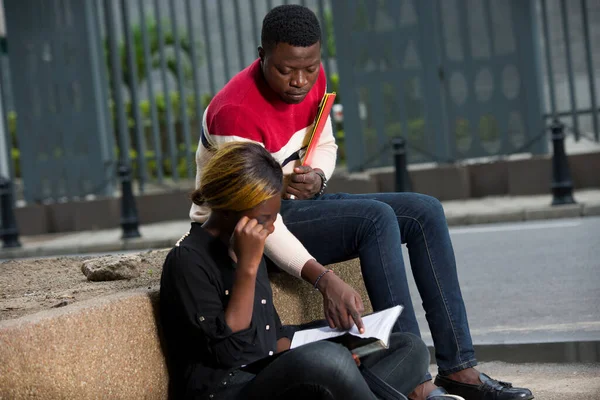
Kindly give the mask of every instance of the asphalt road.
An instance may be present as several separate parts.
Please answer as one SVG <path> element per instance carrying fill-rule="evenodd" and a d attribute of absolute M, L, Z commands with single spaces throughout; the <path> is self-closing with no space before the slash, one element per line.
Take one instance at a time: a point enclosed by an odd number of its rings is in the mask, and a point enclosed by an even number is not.
<path fill-rule="evenodd" d="M 473 340 L 476 344 L 544 342 L 585 340 L 600 340 L 600 218 L 576 219 L 458 227 L 451 230 L 463 296 L 466 304 Z M 408 271 L 412 296 L 425 342 L 432 343 L 418 292 Z M 405 250 L 405 263 L 409 261 Z"/>

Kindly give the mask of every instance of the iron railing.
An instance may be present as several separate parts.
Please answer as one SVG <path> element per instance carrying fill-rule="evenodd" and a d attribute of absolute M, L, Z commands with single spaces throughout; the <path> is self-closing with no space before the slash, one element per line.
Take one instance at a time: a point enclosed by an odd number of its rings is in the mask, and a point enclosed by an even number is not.
<path fill-rule="evenodd" d="M 167 181 L 192 180 L 195 174 L 194 155 L 198 141 L 202 113 L 213 95 L 236 73 L 254 60 L 259 43 L 261 20 L 269 8 L 282 3 L 298 3 L 310 7 L 320 18 L 323 34 L 323 61 L 328 74 L 329 88 L 338 91 L 342 100 L 356 91 L 355 83 L 338 79 L 337 65 L 348 61 L 340 58 L 335 43 L 350 40 L 346 37 L 335 37 L 333 20 L 340 15 L 333 14 L 331 0 L 276 1 L 268 0 L 166 0 L 92 0 L 102 53 L 98 59 L 105 64 L 106 75 L 104 79 L 110 119 L 107 132 L 115 148 L 104 187 L 92 187 L 89 194 L 104 194 L 105 187 L 114 186 L 118 162 L 130 165 L 142 193 L 149 183 L 161 184 Z M 535 22 L 539 26 L 537 51 L 543 68 L 539 72 L 545 103 L 543 115 L 547 122 L 556 115 L 572 127 L 576 137 L 600 141 L 597 78 L 600 74 L 600 47 L 592 45 L 600 41 L 600 3 L 595 1 L 536 0 Z M 9 82 L 1 81 L 4 112 L 2 136 L 4 140 L 0 141 L 1 173 L 20 183 L 19 139 L 24 139 L 28 133 L 19 130 L 20 115 L 15 116 Z M 362 131 L 340 125 L 339 140 L 346 157 L 354 159 L 358 165 L 368 167 L 366 161 L 382 159 L 391 162 L 391 157 L 382 157 L 381 151 L 387 147 L 376 144 L 370 155 L 355 146 L 345 145 L 345 138 L 363 135 Z M 455 161 L 461 157 L 408 141 L 409 152 L 420 152 L 423 156 L 412 161 Z M 439 4 L 439 0 L 422 1 L 420 8 Z M 446 142 L 455 140 L 454 132 L 444 132 Z M 0 75 L 10 77 L 3 59 Z M 65 193 L 65 198 L 74 197 L 77 191 L 73 188 Z M 423 116 L 426 126 L 429 122 L 426 109 Z M 490 2 L 506 0 L 483 0 L 489 8 Z M 410 121 L 401 121 L 403 126 L 408 126 Z M 78 134 L 64 131 L 65 136 Z M 8 54 L 2 57 L 11 57 L 10 44 Z M 12 87 L 13 91 L 24 89 Z"/>

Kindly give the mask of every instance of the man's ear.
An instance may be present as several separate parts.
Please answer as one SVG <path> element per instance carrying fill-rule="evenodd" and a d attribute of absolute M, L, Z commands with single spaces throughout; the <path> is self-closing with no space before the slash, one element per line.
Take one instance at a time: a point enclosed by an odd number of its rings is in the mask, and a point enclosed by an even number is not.
<path fill-rule="evenodd" d="M 261 61 L 264 62 L 265 52 L 264 48 L 261 46 L 259 46 L 258 49 L 258 54 Z"/>

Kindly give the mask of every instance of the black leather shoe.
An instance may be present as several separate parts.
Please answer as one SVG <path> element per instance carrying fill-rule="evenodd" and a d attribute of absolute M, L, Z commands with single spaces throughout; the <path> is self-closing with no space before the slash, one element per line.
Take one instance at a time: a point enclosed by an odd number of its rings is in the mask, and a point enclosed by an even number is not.
<path fill-rule="evenodd" d="M 474 385 L 458 382 L 442 376 L 438 375 L 435 380 L 435 385 L 445 388 L 450 393 L 464 397 L 465 400 L 529 400 L 535 398 L 529 389 L 513 387 L 511 383 L 498 381 L 491 378 L 485 374 L 480 373 L 480 379 L 483 383 L 479 385 Z"/>

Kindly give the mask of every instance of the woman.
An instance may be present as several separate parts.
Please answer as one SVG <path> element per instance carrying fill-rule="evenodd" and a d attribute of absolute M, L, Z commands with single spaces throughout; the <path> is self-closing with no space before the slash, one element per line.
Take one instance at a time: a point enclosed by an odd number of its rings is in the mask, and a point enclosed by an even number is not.
<path fill-rule="evenodd" d="M 249 143 L 232 143 L 221 148 L 203 169 L 200 187 L 191 195 L 195 204 L 207 203 L 212 209 L 209 219 L 202 225 L 193 222 L 190 230 L 169 253 L 164 264 L 161 281 L 161 319 L 168 350 L 173 388 L 177 398 L 222 399 L 375 399 L 350 352 L 340 345 L 325 341 L 313 343 L 288 351 L 295 328 L 282 325 L 273 304 L 272 293 L 263 256 L 265 240 L 274 230 L 273 224 L 280 209 L 283 184 L 281 167 L 263 147 Z M 389 350 L 383 350 L 360 360 L 370 371 L 398 391 L 407 395 L 420 383 L 428 367 L 429 354 L 423 342 L 415 335 L 398 333 L 392 335 Z M 239 367 L 285 351 L 255 375 Z"/>

